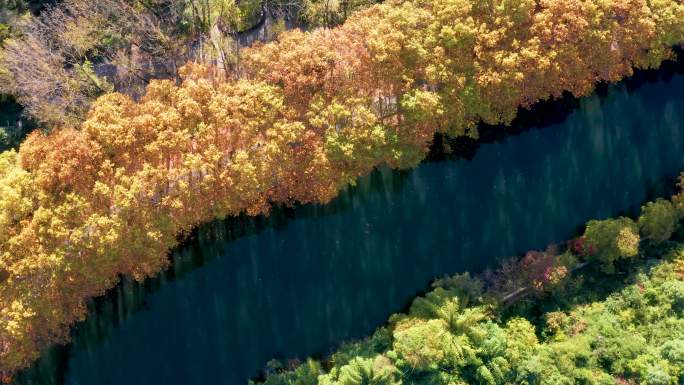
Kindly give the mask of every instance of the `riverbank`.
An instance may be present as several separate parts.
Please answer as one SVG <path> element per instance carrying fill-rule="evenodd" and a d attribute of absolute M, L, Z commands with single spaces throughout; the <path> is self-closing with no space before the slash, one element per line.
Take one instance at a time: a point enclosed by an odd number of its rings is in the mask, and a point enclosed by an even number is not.
<path fill-rule="evenodd" d="M 672 195 L 673 179 L 684 166 L 681 149 L 684 91 L 681 74 L 671 78 L 664 73 L 656 83 L 644 82 L 636 89 L 623 83 L 610 86 L 605 94 L 583 98 L 565 119 L 542 129 L 531 128 L 482 146 L 468 160 L 453 156 L 438 162 L 424 162 L 415 169 L 398 172 L 383 168 L 363 178 L 327 205 L 308 205 L 274 210 L 269 216 L 233 218 L 203 226 L 172 253 L 170 269 L 138 286 L 128 282 L 94 304 L 94 312 L 72 334 L 73 343 L 47 352 L 33 369 L 18 378 L 18 384 L 135 383 L 142 385 L 158 383 L 190 385 L 212 383 L 242 385 L 273 357 L 290 358 L 330 354 L 341 342 L 366 337 L 391 314 L 401 310 L 436 277 L 451 272 L 478 272 L 497 265 L 498 257 L 517 255 L 579 233 L 587 219 L 637 213 L 642 202 Z M 136 373 L 135 380 L 125 374 Z"/>
<path fill-rule="evenodd" d="M 684 39 L 679 33 L 684 5 L 674 2 L 623 8 L 618 4 L 592 3 L 593 7 L 566 9 L 564 4 L 550 2 L 538 10 L 533 1 L 511 8 L 481 9 L 477 6 L 444 8 L 445 4 L 386 3 L 361 12 L 337 29 L 304 33 L 296 31 L 285 33 L 278 42 L 246 51 L 240 81 L 212 79 L 201 66 L 185 67 L 185 80 L 180 87 L 170 82 L 152 82 L 140 104 L 116 93 L 101 98 L 80 130 L 63 129 L 49 136 L 31 135 L 18 154 L 4 153 L 0 159 L 2 174 L 0 184 L 9 192 L 2 206 L 0 249 L 5 280 L 0 284 L 2 368 L 5 373 L 26 365 L 45 345 L 66 339 L 68 326 L 85 315 L 85 300 L 114 285 L 120 274 L 141 278 L 155 274 L 167 265 L 166 251 L 176 244 L 176 236 L 200 223 L 244 212 L 251 214 L 268 212 L 272 202 L 327 202 L 349 183 L 381 164 L 404 169 L 421 161 L 435 132 L 475 137 L 475 122 L 509 123 L 520 104 L 526 106 L 569 90 L 578 96 L 589 92 L 597 80 L 614 81 L 632 72 L 631 67 L 654 67 L 670 55 L 669 47 Z M 572 32 L 560 24 L 548 36 L 548 22 L 574 15 Z M 463 30 L 437 33 L 456 19 Z M 523 56 L 518 53 L 520 41 L 527 43 Z M 497 22 L 504 19 L 511 21 L 503 27 Z"/>
<path fill-rule="evenodd" d="M 270 361 L 263 384 L 273 385 L 293 383 L 314 384 L 354 384 L 364 379 L 379 384 L 411 383 L 524 384 L 586 383 L 591 384 L 625 383 L 668 384 L 681 377 L 681 333 L 677 332 L 684 323 L 682 312 L 684 261 L 683 233 L 676 235 L 677 241 L 668 240 L 675 231 L 682 231 L 679 222 L 683 215 L 681 195 L 676 195 L 671 202 L 660 200 L 645 205 L 637 222 L 623 217 L 614 220 L 590 221 L 583 236 L 564 245 L 527 253 L 521 260 L 505 263 L 496 272 L 473 278 L 467 274 L 439 279 L 434 282 L 432 291 L 414 300 L 406 314 L 395 314 L 368 339 L 344 345 L 327 359 L 283 362 Z M 511 303 L 503 293 L 513 293 L 525 285 L 534 298 Z"/>

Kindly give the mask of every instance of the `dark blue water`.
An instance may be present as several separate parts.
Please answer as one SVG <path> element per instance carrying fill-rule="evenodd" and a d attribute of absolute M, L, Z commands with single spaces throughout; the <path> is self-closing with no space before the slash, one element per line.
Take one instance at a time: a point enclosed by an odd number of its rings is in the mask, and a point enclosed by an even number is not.
<path fill-rule="evenodd" d="M 13 97 L 8 95 L 0 94 L 0 151 L 4 151 L 13 148 L 17 148 L 26 135 L 36 127 L 36 123 L 24 116 L 23 111 L 23 107 L 16 103 Z"/>
<path fill-rule="evenodd" d="M 74 344 L 49 351 L 37 365 L 18 380 L 23 384 L 142 385 L 244 384 L 273 358 L 301 358 L 314 354 L 325 354 L 343 341 L 366 336 L 385 321 L 390 314 L 400 310 L 435 277 L 462 271 L 478 272 L 502 258 L 572 237 L 585 221 L 635 210 L 646 198 L 665 193 L 684 164 L 684 76 L 676 75 L 668 81 L 647 82 L 632 90 L 625 82 L 579 102 L 579 106 L 559 123 L 540 129 L 532 129 L 480 147 L 471 159 L 452 159 L 424 163 L 407 173 L 380 170 L 364 178 L 329 205 L 300 207 L 295 210 L 277 210 L 271 218 L 232 220 L 202 227 L 193 239 L 173 253 L 173 269 L 141 286 L 126 282 L 94 305 L 93 315 L 74 332 Z"/>

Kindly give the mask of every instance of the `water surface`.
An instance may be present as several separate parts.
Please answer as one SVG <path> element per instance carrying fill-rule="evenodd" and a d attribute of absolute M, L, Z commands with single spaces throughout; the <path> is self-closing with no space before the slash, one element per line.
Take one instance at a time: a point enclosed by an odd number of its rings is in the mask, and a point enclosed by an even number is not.
<path fill-rule="evenodd" d="M 624 82 L 580 101 L 572 113 L 543 129 L 532 129 L 480 147 L 470 159 L 449 158 L 438 162 L 426 162 L 406 173 L 382 169 L 362 179 L 329 205 L 277 210 L 271 218 L 235 219 L 202 227 L 192 240 L 173 252 L 174 266 L 159 278 L 140 285 L 125 283 L 95 304 L 94 314 L 74 331 L 74 344 L 50 350 L 36 366 L 19 377 L 19 384 L 115 385 L 173 385 L 216 384 L 243 385 L 260 371 L 272 357 L 291 358 L 325 354 L 345 340 L 364 337 L 404 306 L 436 276 L 464 271 L 479 272 L 499 259 L 572 237 L 585 221 L 634 211 L 647 198 L 667 193 L 673 179 L 683 167 L 684 76 L 678 74 L 666 81 L 647 82 L 634 89 Z"/>
<path fill-rule="evenodd" d="M 12 148 L 17 148 L 27 134 L 36 127 L 36 123 L 26 117 L 23 113 L 23 107 L 17 103 L 15 99 L 10 95 L 0 94 L 0 151 L 8 150 Z"/>

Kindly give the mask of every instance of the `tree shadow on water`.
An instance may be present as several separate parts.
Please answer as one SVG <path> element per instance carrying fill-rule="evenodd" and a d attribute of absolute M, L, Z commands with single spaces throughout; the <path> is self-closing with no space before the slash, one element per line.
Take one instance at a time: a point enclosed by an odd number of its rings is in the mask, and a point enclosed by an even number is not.
<path fill-rule="evenodd" d="M 426 161 L 441 161 L 449 159 L 463 159 L 472 160 L 480 146 L 486 144 L 503 142 L 512 136 L 516 136 L 534 129 L 542 129 L 561 124 L 575 111 L 580 107 L 582 98 L 574 97 L 571 93 L 566 91 L 561 97 L 537 102 L 529 108 L 519 107 L 516 116 L 510 125 L 493 125 L 481 123 L 477 126 L 479 138 L 475 139 L 464 137 L 450 138 L 442 134 L 436 134 Z M 610 96 L 610 91 L 617 88 L 623 88 L 629 93 L 634 93 L 646 85 L 657 83 L 669 83 L 675 76 L 684 74 L 684 47 L 673 47 L 674 59 L 663 62 L 658 69 L 643 69 L 635 70 L 633 75 L 617 83 L 602 82 L 597 84 L 592 95 L 596 95 L 601 103 Z"/>

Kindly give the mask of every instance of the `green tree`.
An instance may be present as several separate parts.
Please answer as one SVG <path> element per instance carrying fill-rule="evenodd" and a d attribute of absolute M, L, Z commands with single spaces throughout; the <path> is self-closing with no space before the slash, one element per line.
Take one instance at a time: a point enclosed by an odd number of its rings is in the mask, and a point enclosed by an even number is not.
<path fill-rule="evenodd" d="M 396 368 L 384 357 L 378 355 L 375 359 L 371 358 L 365 358 L 357 357 L 341 368 L 338 383 L 340 385 L 397 385 L 400 383 L 396 378 Z"/>
<path fill-rule="evenodd" d="M 440 319 L 434 319 L 427 321 L 420 319 L 413 319 L 409 318 L 396 325 L 394 332 L 394 340 L 393 349 L 399 358 L 399 363 L 420 371 L 427 371 L 436 370 L 447 363 L 449 356 L 455 355 L 460 356 L 457 352 L 452 352 L 452 348 L 458 348 L 458 346 L 453 346 L 453 339 L 448 331 L 446 323 Z"/>
<path fill-rule="evenodd" d="M 637 225 L 632 219 L 624 217 L 620 217 L 616 219 L 594 220 L 588 222 L 584 235 L 588 243 L 597 249 L 592 257 L 600 262 L 604 271 L 609 272 L 614 271 L 614 262 L 620 259 L 628 258 L 637 255 L 640 239 Z"/>
<path fill-rule="evenodd" d="M 642 213 L 638 220 L 639 229 L 644 239 L 648 239 L 656 243 L 662 242 L 670 238 L 679 220 L 679 214 L 674 205 L 668 200 L 660 198 L 653 202 L 649 202 L 641 208 Z"/>
<path fill-rule="evenodd" d="M 10 140 L 9 136 L 6 131 L 5 127 L 0 127 L 0 150 L 4 151 L 8 148 L 10 144 Z"/>

